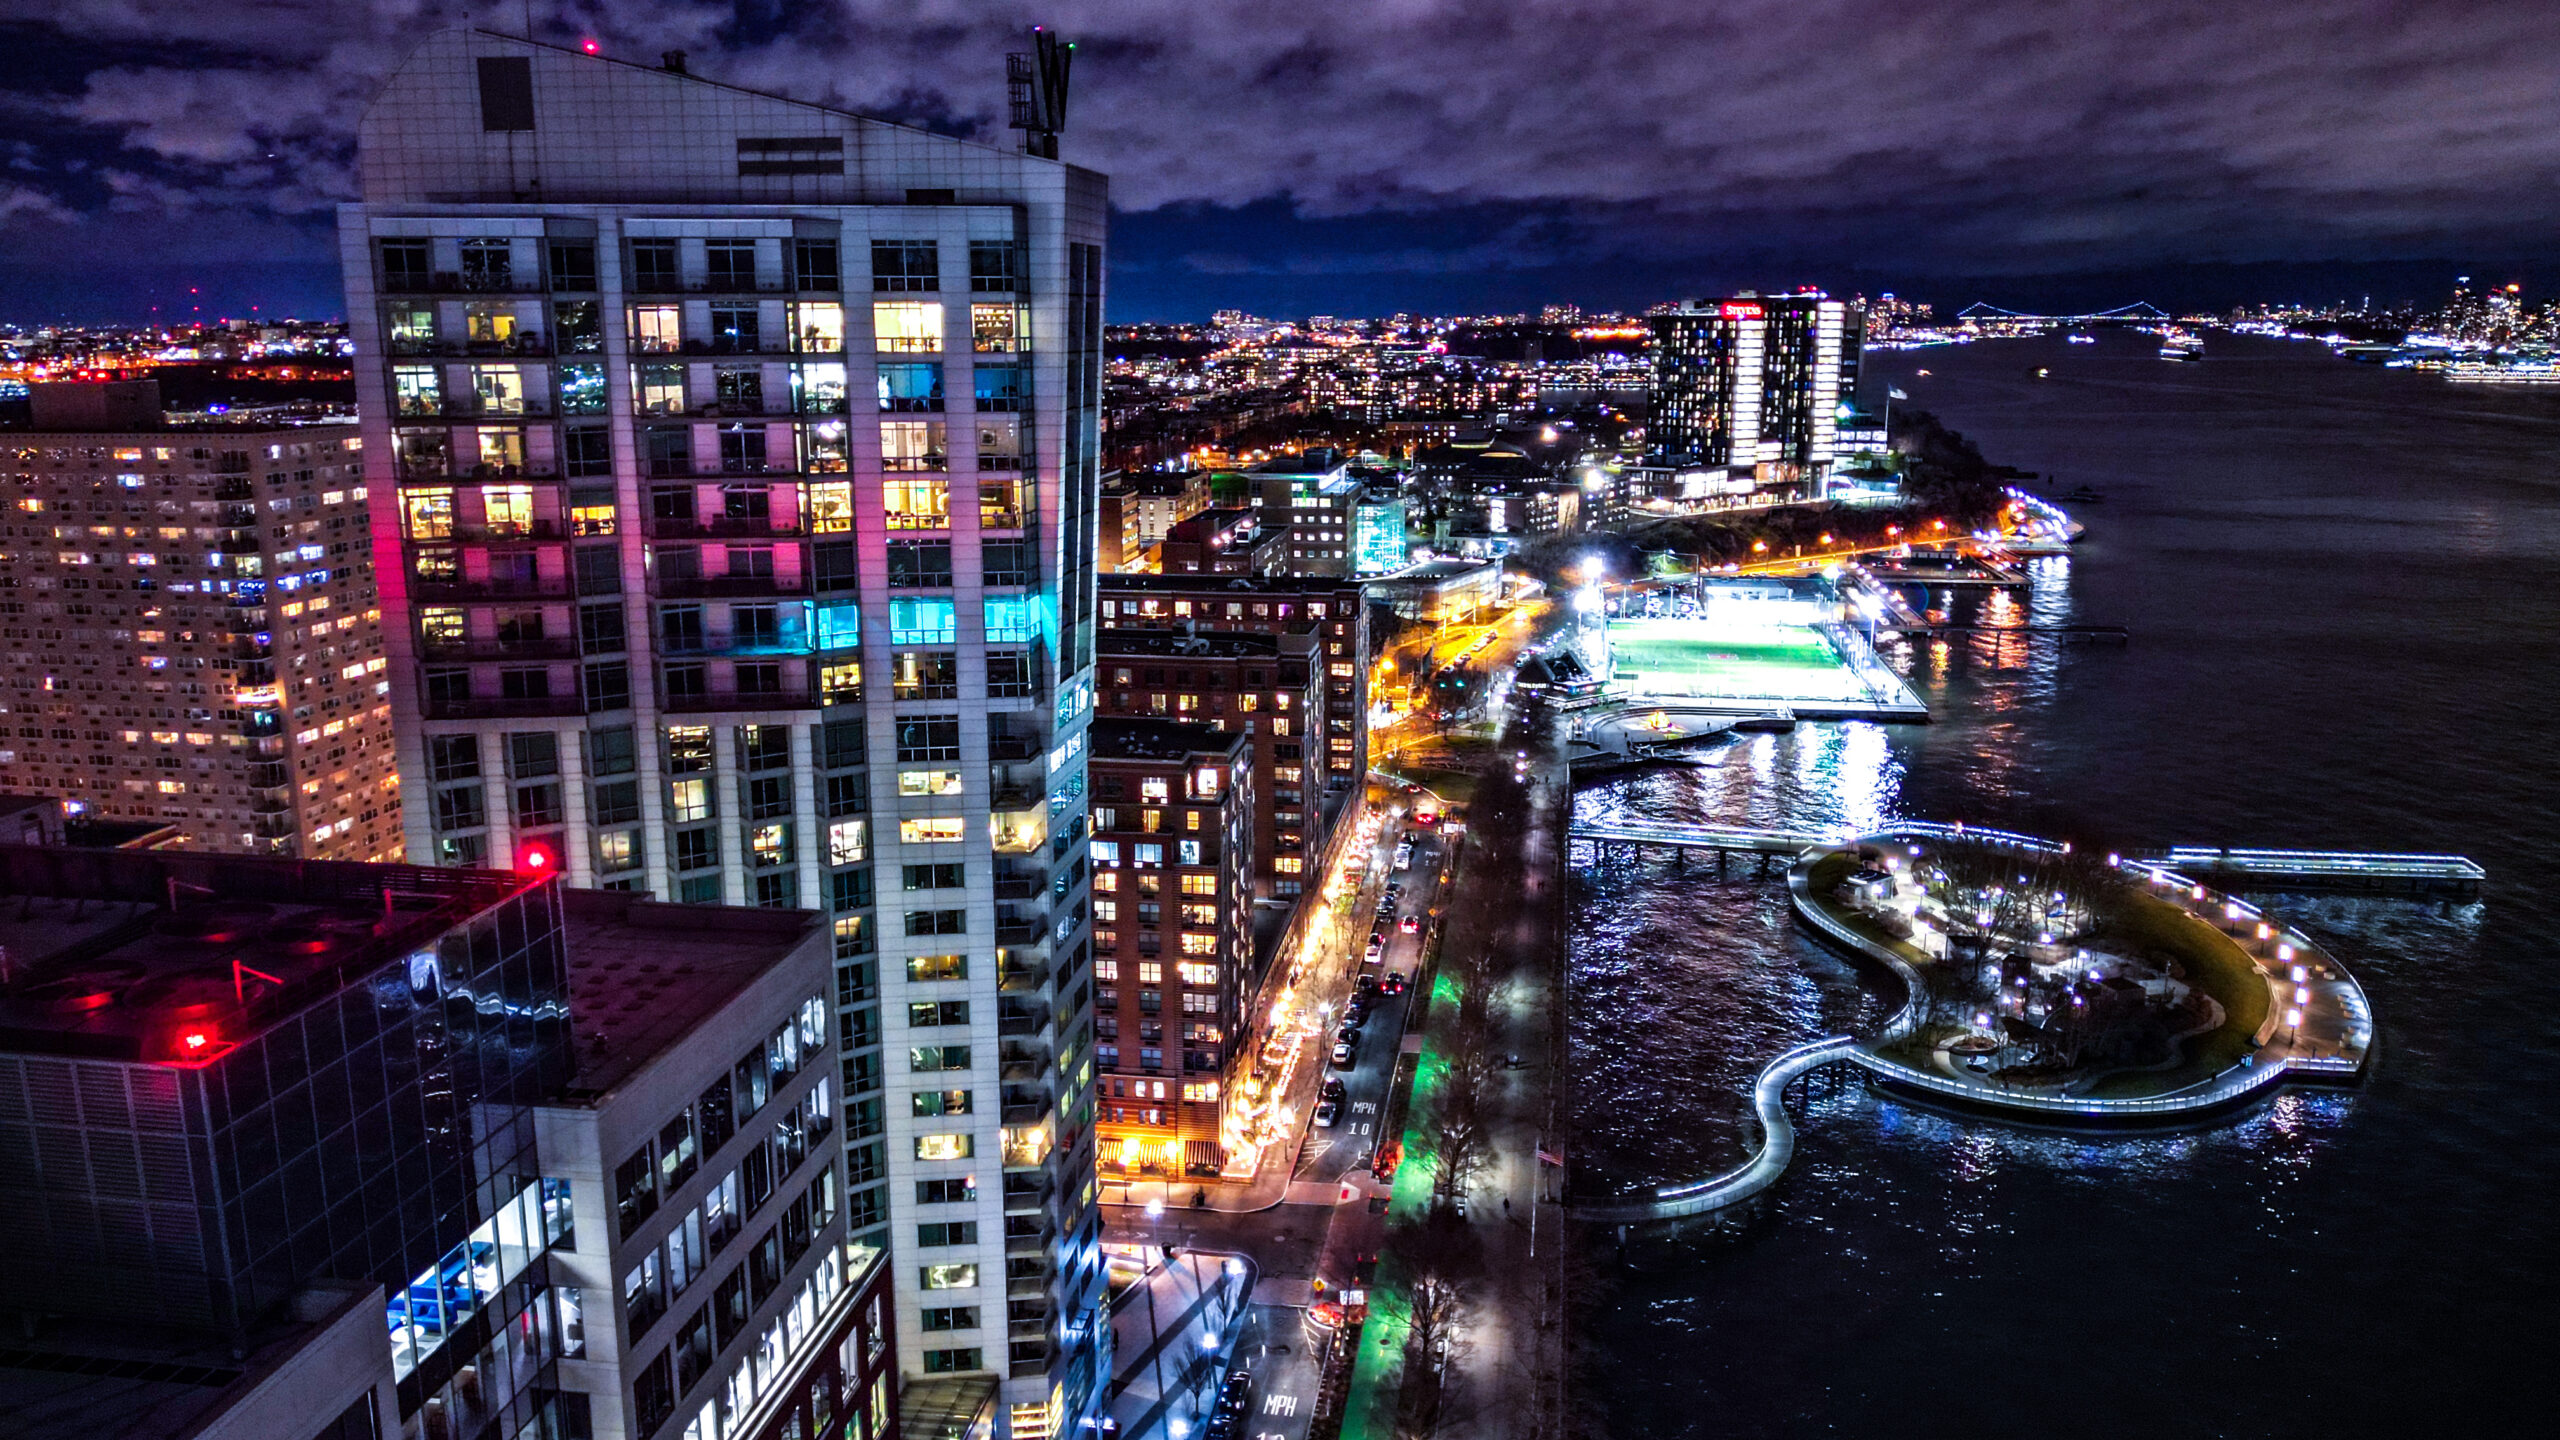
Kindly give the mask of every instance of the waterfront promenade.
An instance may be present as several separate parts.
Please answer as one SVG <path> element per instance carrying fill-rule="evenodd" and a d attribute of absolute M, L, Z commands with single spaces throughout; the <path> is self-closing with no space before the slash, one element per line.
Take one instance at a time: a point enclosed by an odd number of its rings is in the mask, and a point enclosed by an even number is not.
<path fill-rule="evenodd" d="M 2235 1108 L 2286 1082 L 2343 1082 L 2362 1072 L 2374 1042 L 2374 1020 L 2363 990 L 2336 960 L 2301 932 L 2269 922 L 2257 907 L 2217 893 L 2163 866 L 2127 862 L 2148 893 L 2172 905 L 2193 923 L 2214 928 L 2250 955 L 2252 977 L 2267 990 L 2267 1013 L 2240 1062 L 2192 1082 L 2141 1096 L 2107 1096 L 2025 1088 L 1958 1067 L 1920 1068 L 1885 1052 L 1884 1047 L 1913 1033 L 1926 1009 L 1923 979 L 1906 957 L 1850 924 L 1835 902 L 1812 892 L 1812 867 L 1837 847 L 1819 846 L 1804 851 L 1788 874 L 1793 913 L 1831 944 L 1896 973 L 1905 1000 L 1872 1041 L 1836 1035 L 1795 1047 L 1770 1062 L 1755 1080 L 1752 1099 L 1763 1141 L 1747 1161 L 1714 1177 L 1657 1187 L 1648 1195 L 1574 1205 L 1575 1217 L 1608 1225 L 1697 1215 L 1739 1204 L 1772 1186 L 1792 1158 L 1794 1131 L 1784 1105 L 1784 1091 L 1798 1079 L 1823 1065 L 1845 1063 L 1864 1068 L 1885 1084 L 1984 1111 L 2032 1117 L 2048 1123 L 2094 1125 L 2173 1121 Z M 1910 823 L 1865 839 L 1895 845 L 1956 835 L 1954 828 Z M 2051 846 L 2039 838 L 1976 829 L 1962 833 L 2033 847 Z"/>

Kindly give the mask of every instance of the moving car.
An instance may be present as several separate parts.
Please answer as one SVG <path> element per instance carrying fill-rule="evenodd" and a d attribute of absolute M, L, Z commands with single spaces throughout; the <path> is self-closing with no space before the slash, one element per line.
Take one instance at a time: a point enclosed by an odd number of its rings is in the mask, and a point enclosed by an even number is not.
<path fill-rule="evenodd" d="M 1400 919 L 1398 928 L 1402 934 L 1418 934 L 1421 927 L 1419 916 L 1407 915 Z"/>
<path fill-rule="evenodd" d="M 1409 985 L 1404 973 L 1390 971 L 1385 976 L 1381 988 L 1386 995 L 1402 995 Z"/>

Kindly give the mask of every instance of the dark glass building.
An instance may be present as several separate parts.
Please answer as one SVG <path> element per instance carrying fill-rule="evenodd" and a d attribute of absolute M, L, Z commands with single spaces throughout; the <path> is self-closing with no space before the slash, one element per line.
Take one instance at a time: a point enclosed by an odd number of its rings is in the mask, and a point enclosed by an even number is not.
<path fill-rule="evenodd" d="M 34 1334 L 87 1321 L 216 1338 L 241 1354 L 323 1281 L 380 1284 L 399 1416 L 430 1434 L 469 1436 L 560 1424 L 548 1380 L 561 1339 L 544 1257 L 575 1225 L 566 1187 L 539 1174 L 532 1107 L 571 1074 L 561 901 L 556 883 L 498 873 L 184 854 L 0 846 L 0 954 L 0 1229 L 0 1302 Z"/>

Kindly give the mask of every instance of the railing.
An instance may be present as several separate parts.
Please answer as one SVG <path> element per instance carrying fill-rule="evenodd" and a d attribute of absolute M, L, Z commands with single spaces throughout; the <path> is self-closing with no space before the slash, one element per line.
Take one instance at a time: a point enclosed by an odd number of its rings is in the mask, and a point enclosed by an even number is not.
<path fill-rule="evenodd" d="M 696 517 L 653 517 L 646 522 L 646 532 L 651 539 L 789 538 L 802 537 L 809 533 L 805 520 L 781 520 L 766 516 L 737 516 L 716 515 Z"/>
<path fill-rule="evenodd" d="M 451 599 L 565 597 L 573 593 L 573 577 L 558 575 L 537 577 L 529 580 L 488 578 L 419 579 L 415 585 L 415 593 L 421 599 Z"/>
<path fill-rule="evenodd" d="M 671 712 L 746 712 L 819 708 L 820 704 L 815 688 L 805 685 L 767 690 L 718 690 L 666 695 L 663 708 Z"/>
<path fill-rule="evenodd" d="M 469 697 L 427 700 L 427 711 L 430 718 L 444 720 L 574 716 L 584 714 L 586 707 L 581 697 L 574 694 L 534 697 Z"/>
<path fill-rule="evenodd" d="M 808 579 L 801 575 L 732 575 L 671 577 L 661 573 L 654 580 L 654 588 L 659 595 L 670 598 L 754 598 L 800 596 L 808 593 Z"/>
<path fill-rule="evenodd" d="M 421 656 L 430 661 L 495 661 L 529 659 L 571 659 L 579 654 L 577 642 L 569 637 L 545 637 L 532 640 L 471 639 L 460 643 L 428 643 L 421 646 Z"/>

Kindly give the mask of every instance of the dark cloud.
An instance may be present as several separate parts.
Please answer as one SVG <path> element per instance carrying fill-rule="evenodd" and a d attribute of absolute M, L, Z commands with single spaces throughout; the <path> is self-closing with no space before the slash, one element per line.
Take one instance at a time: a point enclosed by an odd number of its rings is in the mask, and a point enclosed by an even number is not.
<path fill-rule="evenodd" d="M 2165 265 L 2542 254 L 2560 225 L 2560 7 L 2545 0 L 2215 0 L 1619 0 L 1039 0 L 841 0 L 835 4 L 503 0 L 478 7 L 479 20 L 640 57 L 686 47 L 701 73 L 963 131 L 994 134 L 1001 103 L 1000 56 L 1036 18 L 1081 40 L 1068 150 L 1113 177 L 1115 200 L 1158 249 L 1122 255 L 1135 273 L 1205 277 L 1625 273 L 1670 261 L 1786 256 L 1815 274 L 1848 266 L 1956 275 L 2031 275 Z M 15 133 L 50 137 L 10 164 L 0 259 L 32 264 L 47 229 L 78 230 L 149 212 L 256 211 L 306 232 L 349 184 L 348 134 L 372 86 L 423 29 L 460 18 L 461 8 L 406 0 L 0 0 L 0 36 L 58 57 L 38 67 L 0 58 L 0 116 Z M 1221 234 L 1235 215 L 1276 216 L 1313 244 L 1294 255 Z"/>

